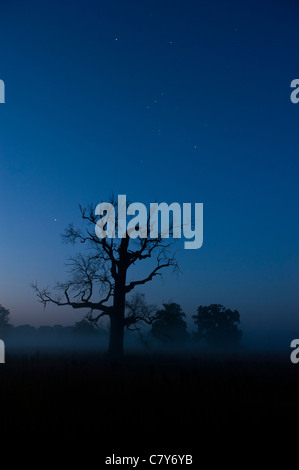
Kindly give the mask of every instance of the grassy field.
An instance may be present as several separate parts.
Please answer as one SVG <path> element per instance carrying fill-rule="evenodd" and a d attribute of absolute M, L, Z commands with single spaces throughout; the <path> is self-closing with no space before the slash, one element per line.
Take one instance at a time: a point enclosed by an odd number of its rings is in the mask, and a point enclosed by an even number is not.
<path fill-rule="evenodd" d="M 69 450 L 71 454 L 82 452 L 89 456 L 88 448 L 97 453 L 98 461 L 103 463 L 104 457 L 110 453 L 121 455 L 132 455 L 156 453 L 192 454 L 198 463 L 208 461 L 211 465 L 224 460 L 237 458 L 236 449 L 241 449 L 245 459 L 252 458 L 261 451 L 266 458 L 279 450 L 283 436 L 299 423 L 299 367 L 291 363 L 288 356 L 242 355 L 210 356 L 206 354 L 200 357 L 192 356 L 157 355 L 146 356 L 130 355 L 120 365 L 110 363 L 106 357 L 81 353 L 74 355 L 21 355 L 7 356 L 6 364 L 0 366 L 1 393 L 1 437 L 18 445 L 36 446 L 43 445 L 52 453 L 59 447 Z M 268 447 L 267 441 L 270 436 L 270 443 Z"/>

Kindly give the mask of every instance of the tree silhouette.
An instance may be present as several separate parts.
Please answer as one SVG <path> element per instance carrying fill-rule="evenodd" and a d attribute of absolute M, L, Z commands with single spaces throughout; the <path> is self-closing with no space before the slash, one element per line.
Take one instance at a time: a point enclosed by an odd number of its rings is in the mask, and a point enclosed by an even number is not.
<path fill-rule="evenodd" d="M 144 293 L 135 292 L 126 302 L 126 318 L 131 319 L 128 321 L 127 328 L 129 330 L 138 333 L 141 344 L 146 348 L 150 348 L 150 344 L 145 333 L 142 329 L 142 323 L 147 323 L 145 324 L 151 325 L 156 317 L 155 313 L 157 310 L 156 306 L 150 305 L 146 302 L 145 295 Z"/>
<path fill-rule="evenodd" d="M 0 306 L 0 328 L 4 328 L 8 326 L 9 318 L 10 313 L 8 309 L 7 309 L 1 305 Z"/>
<path fill-rule="evenodd" d="M 186 323 L 184 319 L 186 315 L 182 310 L 180 305 L 175 303 L 163 303 L 163 309 L 156 312 L 156 318 L 153 320 L 151 334 L 156 338 L 162 342 L 169 344 L 176 344 L 183 343 L 188 339 L 187 327 Z"/>
<path fill-rule="evenodd" d="M 50 303 L 60 306 L 70 306 L 76 309 L 82 308 L 89 309 L 88 319 L 92 322 L 96 322 L 104 316 L 108 316 L 110 320 L 110 330 L 109 353 L 116 358 L 123 356 L 123 346 L 124 328 L 132 328 L 140 322 L 150 324 L 152 320 L 151 315 L 127 311 L 125 315 L 126 296 L 138 286 L 146 284 L 161 275 L 161 271 L 167 268 L 177 269 L 177 262 L 174 254 L 171 249 L 173 242 L 159 233 L 157 238 L 150 238 L 150 214 L 148 217 L 146 227 L 146 238 L 131 238 L 126 234 L 126 238 L 98 238 L 95 233 L 95 227 L 98 221 L 95 212 L 95 206 L 91 205 L 87 208 L 80 207 L 81 216 L 85 224 L 85 231 L 75 228 L 73 224 L 69 225 L 63 236 L 65 242 L 70 243 L 80 242 L 88 248 L 85 252 L 77 255 L 69 260 L 71 279 L 65 282 L 60 282 L 56 286 L 61 292 L 60 296 L 54 297 L 48 289 L 39 289 L 37 285 L 33 285 L 39 299 L 45 306 Z M 133 275 L 135 265 L 143 261 L 148 261 L 148 273 L 136 280 L 128 281 L 128 274 Z M 168 236 L 172 235 L 173 229 L 170 223 Z M 111 203 L 115 207 L 117 202 L 112 198 Z"/>
<path fill-rule="evenodd" d="M 198 329 L 195 338 L 199 340 L 205 340 L 210 343 L 217 344 L 236 344 L 241 340 L 242 332 L 238 326 L 240 322 L 240 313 L 236 310 L 232 311 L 219 304 L 212 304 L 209 306 L 199 306 L 197 310 L 197 314 L 192 317 Z"/>
<path fill-rule="evenodd" d="M 125 319 L 127 328 L 132 331 L 136 331 L 140 332 L 141 327 L 140 322 L 143 323 L 152 324 L 152 323 L 156 317 L 155 313 L 157 309 L 154 305 L 147 304 L 144 293 L 135 292 L 126 302 Z"/>

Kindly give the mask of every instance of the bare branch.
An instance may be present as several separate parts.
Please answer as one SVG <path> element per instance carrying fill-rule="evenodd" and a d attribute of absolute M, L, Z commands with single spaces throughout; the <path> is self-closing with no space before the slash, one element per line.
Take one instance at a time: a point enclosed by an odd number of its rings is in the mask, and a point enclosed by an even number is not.
<path fill-rule="evenodd" d="M 75 309 L 84 308 L 88 308 L 94 310 L 100 310 L 106 315 L 110 314 L 112 307 L 110 306 L 104 305 L 110 297 L 112 295 L 110 291 L 105 298 L 97 302 L 93 302 L 84 298 L 84 295 L 81 295 L 80 302 L 76 301 L 70 299 L 69 291 L 71 287 L 71 283 L 67 284 L 58 284 L 56 287 L 59 289 L 64 289 L 63 293 L 63 297 L 59 296 L 53 297 L 48 289 L 49 288 L 40 289 L 35 282 L 31 285 L 39 299 L 45 308 L 48 303 L 52 303 L 58 306 L 70 306 Z"/>
<path fill-rule="evenodd" d="M 158 264 L 151 272 L 147 277 L 143 279 L 130 282 L 126 287 L 126 293 L 128 293 L 136 287 L 136 286 L 145 284 L 150 281 L 156 276 L 160 276 L 162 275 L 161 270 L 168 267 L 173 267 L 175 271 L 178 267 L 175 257 L 173 257 L 162 263 L 161 264 L 158 260 Z"/>

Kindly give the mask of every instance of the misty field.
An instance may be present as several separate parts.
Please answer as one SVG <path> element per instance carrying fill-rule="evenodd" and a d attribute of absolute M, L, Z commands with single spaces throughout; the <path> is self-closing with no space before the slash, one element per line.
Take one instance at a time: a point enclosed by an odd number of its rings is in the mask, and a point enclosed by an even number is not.
<path fill-rule="evenodd" d="M 298 396 L 299 384 L 297 368 L 285 357 L 227 355 L 226 357 L 203 357 L 160 355 L 127 357 L 121 365 L 111 363 L 105 356 L 85 355 L 36 355 L 29 356 L 22 355 L 8 356 L 6 364 L 0 368 L 1 384 L 1 419 L 2 437 L 21 443 L 48 445 L 54 451 L 58 445 L 85 452 L 90 447 L 95 449 L 100 459 L 112 452 L 127 455 L 137 455 L 143 452 L 192 454 L 199 462 L 206 458 L 214 464 L 223 452 L 233 458 L 236 446 L 241 447 L 253 457 L 252 453 L 262 449 L 267 458 L 266 436 L 272 436 L 271 447 L 298 422 L 299 414 Z"/>

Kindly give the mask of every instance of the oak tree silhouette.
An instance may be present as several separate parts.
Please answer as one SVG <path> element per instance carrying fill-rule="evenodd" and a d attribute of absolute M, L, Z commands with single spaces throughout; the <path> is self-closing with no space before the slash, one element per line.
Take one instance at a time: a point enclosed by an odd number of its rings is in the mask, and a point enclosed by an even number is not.
<path fill-rule="evenodd" d="M 195 335 L 196 340 L 204 340 L 209 343 L 225 345 L 234 344 L 238 343 L 241 339 L 242 333 L 238 326 L 240 322 L 240 313 L 236 310 L 232 311 L 219 304 L 212 304 L 208 306 L 199 306 L 197 310 L 197 314 L 192 317 L 198 329 Z"/>
<path fill-rule="evenodd" d="M 151 324 L 155 315 L 145 309 L 141 309 L 137 312 L 126 308 L 126 296 L 137 287 L 152 281 L 156 276 L 161 276 L 161 271 L 167 268 L 178 269 L 176 257 L 172 249 L 173 241 L 169 239 L 173 232 L 173 227 L 170 220 L 168 235 L 159 233 L 157 238 L 150 238 L 150 213 L 147 220 L 146 238 L 130 238 L 127 233 L 126 238 L 98 238 L 95 233 L 95 229 L 98 219 L 95 214 L 95 205 L 84 208 L 79 205 L 82 218 L 85 224 L 85 230 L 83 231 L 71 224 L 66 230 L 63 237 L 66 243 L 80 243 L 88 247 L 86 251 L 69 259 L 71 279 L 65 282 L 57 283 L 56 288 L 60 289 L 61 295 L 54 297 L 48 289 L 40 289 L 35 282 L 33 286 L 39 299 L 45 306 L 50 303 L 60 306 L 70 306 L 76 309 L 90 309 L 87 318 L 92 322 L 98 322 L 103 316 L 108 316 L 110 320 L 109 354 L 115 358 L 123 356 L 123 350 L 124 328 L 131 328 L 139 323 Z M 147 274 L 136 279 L 128 281 L 128 272 L 132 279 L 135 265 L 147 260 Z M 117 202 L 112 196 L 110 203 L 116 208 Z"/>
<path fill-rule="evenodd" d="M 186 323 L 184 319 L 186 316 L 182 310 L 180 305 L 175 303 L 163 303 L 163 309 L 156 312 L 156 318 L 153 320 L 151 333 L 154 337 L 164 343 L 170 345 L 175 345 L 184 343 L 188 338 L 187 327 Z"/>

